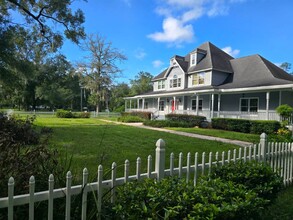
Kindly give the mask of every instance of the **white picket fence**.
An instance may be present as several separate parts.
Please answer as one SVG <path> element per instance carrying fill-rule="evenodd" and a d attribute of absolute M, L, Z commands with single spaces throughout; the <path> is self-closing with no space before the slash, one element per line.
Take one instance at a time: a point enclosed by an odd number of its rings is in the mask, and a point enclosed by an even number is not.
<path fill-rule="evenodd" d="M 112 165 L 111 179 L 103 180 L 103 168 L 101 164 L 98 168 L 97 182 L 88 183 L 88 177 L 89 173 L 86 167 L 83 171 L 83 181 L 81 185 L 72 186 L 72 173 L 68 171 L 66 177 L 66 187 L 57 189 L 54 189 L 54 176 L 51 174 L 48 181 L 48 190 L 40 192 L 35 192 L 35 178 L 32 176 L 29 181 L 29 190 L 28 194 L 20 195 L 14 195 L 14 179 L 12 176 L 8 182 L 8 196 L 0 199 L 0 208 L 8 208 L 8 220 L 14 219 L 14 207 L 27 204 L 29 209 L 29 219 L 34 219 L 34 210 L 37 202 L 48 201 L 48 219 L 52 220 L 54 211 L 53 207 L 54 199 L 66 197 L 65 215 L 65 219 L 70 219 L 71 207 L 71 197 L 82 193 L 82 206 L 81 219 L 87 219 L 87 198 L 89 193 L 96 193 L 97 209 L 100 214 L 102 210 L 102 198 L 104 190 L 110 190 L 110 201 L 115 204 L 115 194 L 116 186 L 122 185 L 130 181 L 146 178 L 153 178 L 159 181 L 166 176 L 177 176 L 186 178 L 186 180 L 193 180 L 195 186 L 199 175 L 209 174 L 213 166 L 221 166 L 226 163 L 235 162 L 241 160 L 244 162 L 254 160 L 267 163 L 277 172 L 283 177 L 284 185 L 287 186 L 292 185 L 293 179 L 292 175 L 293 171 L 293 143 L 267 143 L 267 134 L 262 134 L 260 140 L 259 144 L 220 153 L 202 153 L 201 158 L 197 152 L 192 159 L 192 155 L 188 152 L 185 166 L 183 163 L 184 159 L 182 153 L 179 154 L 178 162 L 178 166 L 175 168 L 175 157 L 172 152 L 170 156 L 170 165 L 168 169 L 165 169 L 165 163 L 166 159 L 165 150 L 165 142 L 160 138 L 156 143 L 155 168 L 153 171 L 153 161 L 150 155 L 147 159 L 147 173 L 141 173 L 141 159 L 137 157 L 136 166 L 136 171 L 135 175 L 130 175 L 130 162 L 126 160 L 124 166 L 124 177 L 116 178 L 117 166 L 115 162 Z"/>

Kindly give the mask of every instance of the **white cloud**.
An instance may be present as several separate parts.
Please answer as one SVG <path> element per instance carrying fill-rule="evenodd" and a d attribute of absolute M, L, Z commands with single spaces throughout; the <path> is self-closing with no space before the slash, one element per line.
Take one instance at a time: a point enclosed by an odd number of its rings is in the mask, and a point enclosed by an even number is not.
<path fill-rule="evenodd" d="M 231 46 L 228 46 L 221 49 L 230 55 L 230 56 L 235 57 L 240 53 L 240 50 L 236 49 L 233 50 Z"/>
<path fill-rule="evenodd" d="M 176 42 L 176 44 L 179 44 L 183 42 L 189 42 L 193 40 L 193 38 L 194 34 L 192 25 L 184 25 L 184 23 L 177 19 L 172 17 L 169 17 L 163 20 L 163 32 L 158 32 L 148 35 L 148 37 L 156 41 L 161 42 L 167 42 L 169 43 Z"/>
<path fill-rule="evenodd" d="M 158 68 L 160 67 L 165 63 L 160 60 L 154 60 L 152 63 L 154 68 Z"/>
<path fill-rule="evenodd" d="M 156 13 L 164 17 L 162 27 L 162 31 L 153 33 L 148 35 L 148 37 L 156 41 L 161 42 L 166 42 L 177 46 L 181 44 L 187 42 L 191 42 L 195 38 L 194 34 L 194 30 L 191 22 L 197 20 L 203 16 L 213 17 L 228 14 L 230 6 L 233 4 L 242 3 L 248 0 L 157 0 L 158 4 L 156 11 Z"/>
<path fill-rule="evenodd" d="M 139 48 L 135 50 L 135 57 L 140 60 L 145 59 L 143 58 L 147 55 L 145 51 L 143 50 L 145 49 Z"/>

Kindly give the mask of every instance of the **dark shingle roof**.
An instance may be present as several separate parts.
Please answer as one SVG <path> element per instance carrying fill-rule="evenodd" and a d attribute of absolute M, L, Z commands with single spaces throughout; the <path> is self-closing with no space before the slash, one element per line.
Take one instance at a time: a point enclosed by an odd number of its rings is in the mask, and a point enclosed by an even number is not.
<path fill-rule="evenodd" d="M 167 72 L 169 68 L 166 69 L 162 72 L 153 78 L 152 81 L 156 81 L 157 80 L 162 79 L 166 76 L 165 75 Z"/>
<path fill-rule="evenodd" d="M 198 64 L 189 68 L 189 72 L 199 71 L 207 69 L 212 69 L 225 72 L 232 73 L 233 71 L 232 66 L 231 68 L 230 60 L 234 59 L 234 58 L 217 47 L 211 43 L 207 42 L 198 47 L 198 49 L 206 51 L 206 53 L 205 57 L 201 60 L 200 60 Z"/>
<path fill-rule="evenodd" d="M 234 73 L 230 75 L 224 83 L 218 88 L 234 88 L 253 87 L 274 85 L 291 84 L 293 83 L 293 77 L 288 74 L 273 64 L 262 57 L 258 55 L 253 55 L 245 57 L 231 60 L 231 63 Z"/>

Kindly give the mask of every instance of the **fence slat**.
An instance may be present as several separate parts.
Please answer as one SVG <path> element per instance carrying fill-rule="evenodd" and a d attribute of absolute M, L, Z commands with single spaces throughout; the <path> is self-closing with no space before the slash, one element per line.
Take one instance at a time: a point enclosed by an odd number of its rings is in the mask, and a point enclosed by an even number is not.
<path fill-rule="evenodd" d="M 113 204 L 115 201 L 115 194 L 116 178 L 117 166 L 115 162 L 113 162 L 112 164 L 111 171 L 112 169 L 111 176 L 111 203 Z"/>
<path fill-rule="evenodd" d="M 13 220 L 13 216 L 14 204 L 13 205 L 14 201 L 13 199 L 14 193 L 14 186 L 15 182 L 13 177 L 10 177 L 8 183 L 8 220 Z"/>
<path fill-rule="evenodd" d="M 223 151 L 221 156 L 222 158 L 220 159 L 222 159 L 221 163 L 222 167 L 225 163 L 225 152 Z"/>
<path fill-rule="evenodd" d="M 31 176 L 29 180 L 29 192 L 30 196 L 29 201 L 29 219 L 32 220 L 34 219 L 34 201 L 35 185 L 35 180 L 34 176 Z"/>
<path fill-rule="evenodd" d="M 98 184 L 97 195 L 97 218 L 98 220 L 101 219 L 101 213 L 102 199 L 103 187 L 102 183 L 103 179 L 103 166 L 101 165 L 99 165 L 98 170 L 98 176 L 97 180 Z"/>
<path fill-rule="evenodd" d="M 210 175 L 211 174 L 212 162 L 212 152 L 210 152 L 209 155 L 209 163 L 208 167 L 209 165 L 208 170 L 208 174 Z"/>
<path fill-rule="evenodd" d="M 196 186 L 197 182 L 197 175 L 198 171 L 197 173 L 198 169 L 198 152 L 196 152 L 195 155 L 194 170 L 194 186 Z"/>
<path fill-rule="evenodd" d="M 150 155 L 149 154 L 148 159 L 147 172 L 147 176 L 148 178 L 152 178 L 151 171 L 152 173 L 152 156 Z"/>
<path fill-rule="evenodd" d="M 70 171 L 68 171 L 66 177 L 66 205 L 65 218 L 66 220 L 70 220 L 71 216 L 70 218 L 71 204 L 71 189 L 72 179 L 72 175 Z"/>
<path fill-rule="evenodd" d="M 128 182 L 129 172 L 129 168 L 130 164 L 128 158 L 126 161 L 125 159 L 124 172 L 124 183 L 127 183 Z"/>
<path fill-rule="evenodd" d="M 188 152 L 187 157 L 187 170 L 186 181 L 189 182 L 190 178 L 190 168 L 191 163 L 190 159 L 191 161 L 191 156 L 190 152 Z"/>
<path fill-rule="evenodd" d="M 136 163 L 136 177 L 138 181 L 140 180 L 141 170 L 141 159 L 142 158 L 138 157 Z"/>
<path fill-rule="evenodd" d="M 233 152 L 233 161 L 235 164 L 236 160 L 236 149 L 234 149 Z"/>
<path fill-rule="evenodd" d="M 82 220 L 86 220 L 87 210 L 87 200 L 88 184 L 88 172 L 87 168 L 84 168 L 83 173 L 83 185 L 82 202 L 82 211 L 81 218 Z"/>
<path fill-rule="evenodd" d="M 205 152 L 203 152 L 202 155 L 202 175 L 204 175 L 205 171 Z"/>
<path fill-rule="evenodd" d="M 174 155 L 173 151 L 170 155 L 170 176 L 173 176 L 174 166 Z"/>
<path fill-rule="evenodd" d="M 229 164 L 231 161 L 231 151 L 229 149 L 228 151 L 227 160 Z"/>
<path fill-rule="evenodd" d="M 53 200 L 54 198 L 53 199 L 54 194 L 53 196 L 54 184 L 54 177 L 52 173 L 51 175 L 50 173 L 48 182 L 49 186 L 49 190 L 48 205 L 48 220 L 53 220 Z"/>
<path fill-rule="evenodd" d="M 179 178 L 183 177 L 182 176 L 182 166 L 183 154 L 181 151 L 179 154 Z"/>

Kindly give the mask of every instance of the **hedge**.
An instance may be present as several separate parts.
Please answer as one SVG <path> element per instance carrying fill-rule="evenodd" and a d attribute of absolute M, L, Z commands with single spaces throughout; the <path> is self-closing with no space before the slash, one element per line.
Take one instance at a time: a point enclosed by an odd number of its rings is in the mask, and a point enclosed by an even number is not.
<path fill-rule="evenodd" d="M 202 116 L 189 115 L 183 114 L 168 114 L 165 116 L 167 120 L 174 121 L 186 122 L 192 124 L 192 126 L 190 127 L 199 126 L 204 121 L 206 121 L 206 117 Z"/>
<path fill-rule="evenodd" d="M 264 132 L 264 133 L 271 134 L 277 132 L 281 125 L 278 121 L 274 121 L 256 120 L 236 119 L 226 118 L 213 118 L 212 121 L 212 127 L 216 129 L 220 129 L 224 130 L 235 131 L 239 132 L 246 133 L 260 134 Z"/>
<path fill-rule="evenodd" d="M 57 109 L 56 116 L 59 118 L 90 118 L 90 112 L 86 112 L 72 113 L 72 112 L 67 110 L 59 109 L 58 111 Z"/>
<path fill-rule="evenodd" d="M 141 117 L 128 115 L 129 116 L 123 116 L 118 118 L 118 121 L 121 122 L 129 123 L 142 122 L 145 120 L 142 118 Z"/>
<path fill-rule="evenodd" d="M 152 113 L 150 112 L 124 112 L 120 115 L 122 115 L 122 117 L 127 116 L 137 116 L 145 120 L 150 120 L 152 115 Z"/>
<path fill-rule="evenodd" d="M 157 120 L 153 121 L 149 120 L 150 121 L 144 121 L 143 124 L 147 126 L 162 128 L 163 127 L 183 127 L 185 128 L 194 127 L 194 125 L 192 123 L 183 121 L 179 121 L 163 120 Z"/>
<path fill-rule="evenodd" d="M 104 217 L 111 219 L 223 219 L 228 220 L 237 219 L 256 219 L 262 214 L 261 211 L 265 209 L 276 197 L 277 193 L 282 189 L 282 178 L 278 175 L 267 165 L 259 163 L 232 163 L 213 169 L 211 175 L 198 180 L 196 188 L 192 181 L 186 182 L 186 180 L 177 178 L 165 178 L 158 182 L 154 180 L 150 179 L 128 183 L 117 189 L 116 203 L 106 205 L 107 211 Z"/>

